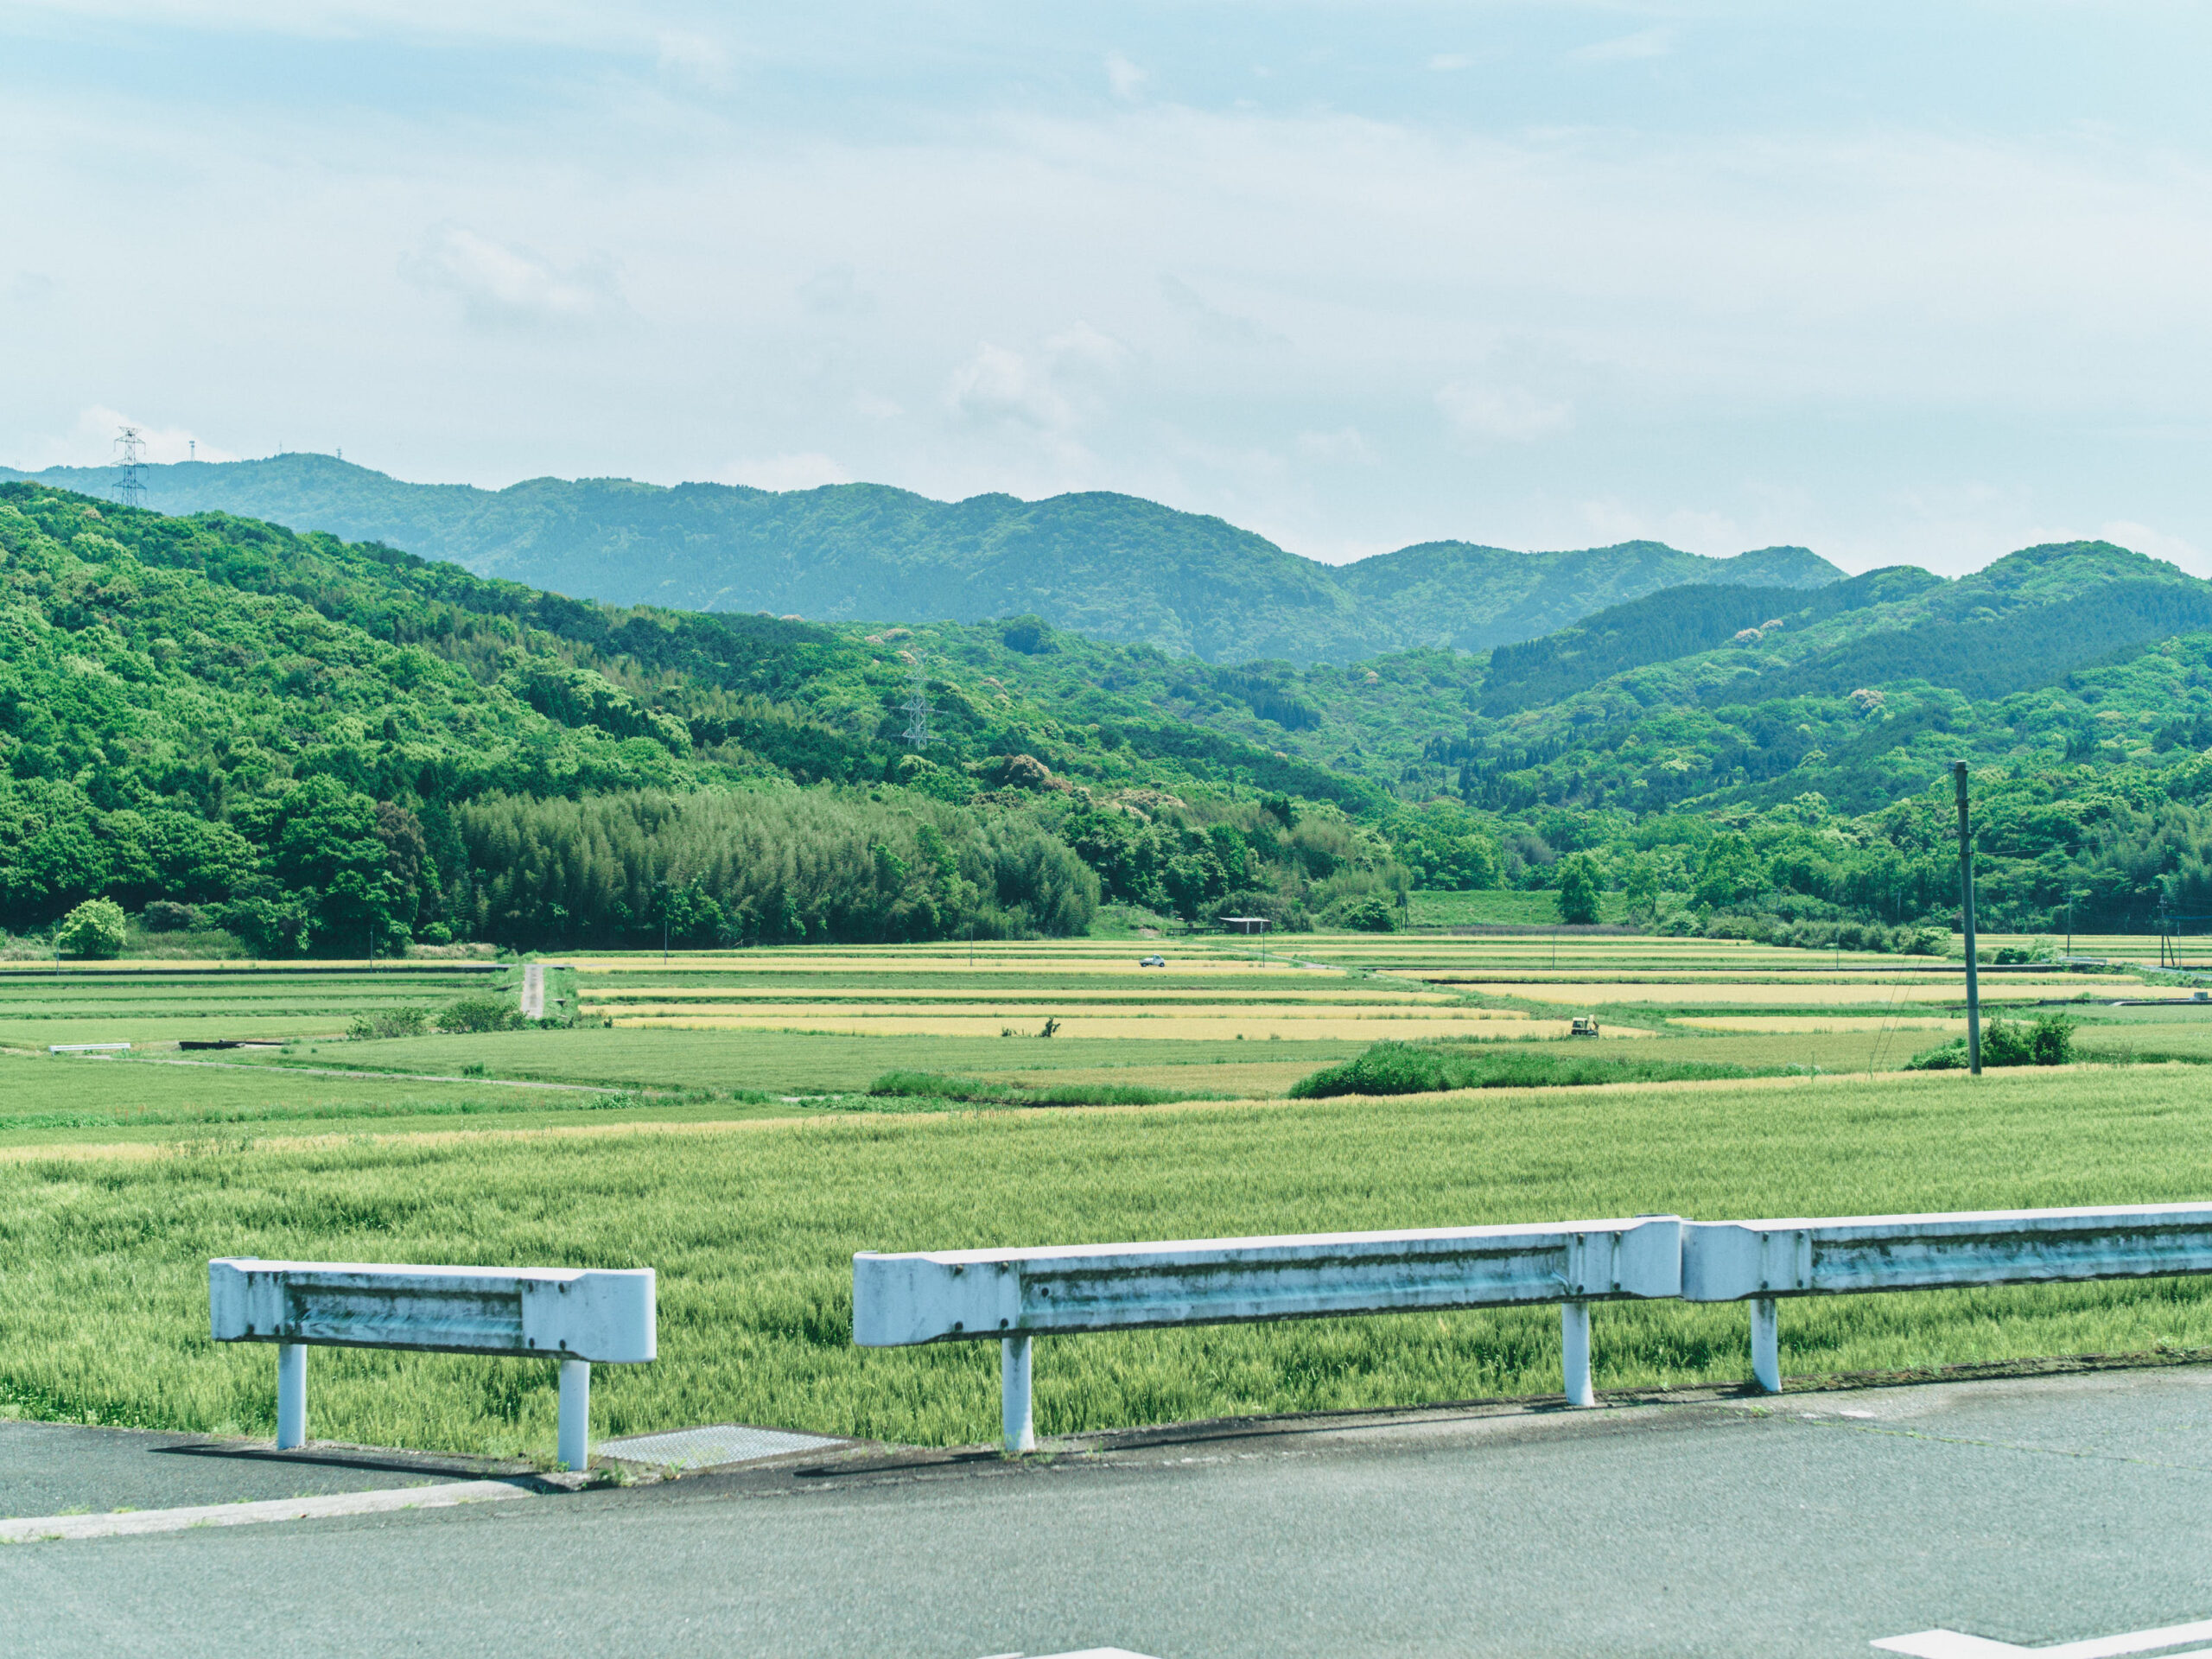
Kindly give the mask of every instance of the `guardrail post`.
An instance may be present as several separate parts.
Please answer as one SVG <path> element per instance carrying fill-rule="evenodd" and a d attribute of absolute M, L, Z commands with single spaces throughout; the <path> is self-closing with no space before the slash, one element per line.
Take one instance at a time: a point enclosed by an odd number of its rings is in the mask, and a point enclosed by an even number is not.
<path fill-rule="evenodd" d="M 560 1362 L 557 1452 L 559 1461 L 573 1472 L 583 1472 L 588 1466 L 590 1363 L 585 1360 L 564 1359 Z"/>
<path fill-rule="evenodd" d="M 1032 1338 L 1027 1335 L 1001 1339 L 1002 1374 L 1002 1423 L 1004 1450 L 1009 1453 L 1030 1452 L 1037 1449 L 1033 1425 L 1031 1368 Z"/>
<path fill-rule="evenodd" d="M 1564 1390 L 1567 1403 L 1573 1407 L 1589 1407 L 1595 1404 L 1591 1376 L 1589 1306 L 1586 1301 L 1572 1300 L 1562 1303 L 1563 1373 Z"/>
<path fill-rule="evenodd" d="M 308 1348 L 304 1344 L 278 1344 L 277 1362 L 277 1419 L 276 1446 L 279 1450 L 297 1449 L 307 1440 L 307 1408 L 306 1388 Z"/>
<path fill-rule="evenodd" d="M 1783 1391 L 1778 1355 L 1778 1308 L 1777 1298 L 1756 1297 L 1750 1299 L 1752 1364 L 1754 1377 L 1758 1387 L 1766 1393 L 1778 1394 Z"/>

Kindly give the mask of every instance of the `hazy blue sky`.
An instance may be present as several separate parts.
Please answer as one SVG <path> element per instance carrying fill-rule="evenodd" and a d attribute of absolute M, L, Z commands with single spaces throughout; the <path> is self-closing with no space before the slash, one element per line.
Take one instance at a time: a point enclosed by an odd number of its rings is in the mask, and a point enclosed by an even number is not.
<path fill-rule="evenodd" d="M 100 461 L 123 416 L 156 431 L 158 459 L 333 449 L 404 478 L 499 484 L 546 473 L 804 485 L 875 479 L 941 496 L 1112 487 L 1218 514 L 1330 560 L 1439 537 L 1548 548 L 1652 535 L 1706 553 L 1801 541 L 1853 568 L 1906 560 L 1956 572 L 2032 541 L 2100 533 L 2212 573 L 2212 109 L 2203 93 L 2212 12 L 2188 4 L 950 4 L 761 6 L 464 3 L 38 4 L 0 7 L 0 462 Z"/>

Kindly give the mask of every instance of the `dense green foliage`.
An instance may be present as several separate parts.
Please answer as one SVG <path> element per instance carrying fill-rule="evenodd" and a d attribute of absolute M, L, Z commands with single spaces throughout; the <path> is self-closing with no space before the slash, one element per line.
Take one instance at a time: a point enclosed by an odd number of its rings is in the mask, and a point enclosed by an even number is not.
<path fill-rule="evenodd" d="M 950 937 L 995 938 L 1084 931 L 1097 901 L 1098 880 L 1066 843 L 1028 816 L 980 815 L 918 797 L 888 802 L 851 792 L 817 791 L 769 793 L 632 794 L 539 800 L 505 797 L 468 804 L 455 815 L 486 930 L 497 937 L 534 945 L 671 944 L 684 946 L 837 940 L 886 942 Z"/>
<path fill-rule="evenodd" d="M 944 676 L 1084 711 L 1112 731 L 1111 699 L 1138 699 L 1163 714 L 1274 747 L 1399 798 L 1349 806 L 1383 834 L 1417 887 L 1559 887 L 1570 855 L 1586 850 L 1637 923 L 1891 950 L 1924 949 L 1916 922 L 1946 919 L 1957 903 L 1955 846 L 1945 771 L 1955 757 L 1974 763 L 1979 889 L 1991 926 L 2063 930 L 2069 900 L 2081 929 L 2149 930 L 2160 912 L 2212 916 L 2212 632 L 2173 632 L 2212 625 L 2212 586 L 2115 547 L 2088 543 L 2025 550 L 1954 583 L 1910 569 L 1878 571 L 1802 595 L 1777 594 L 1751 639 L 1668 655 L 1736 617 L 1727 589 L 1680 589 L 1616 607 L 1550 639 L 1477 658 L 1435 651 L 1402 653 L 1350 669 L 1254 663 L 1233 670 L 1031 628 L 1016 652 L 990 627 L 912 630 Z M 1557 700 L 1496 716 L 1483 711 L 1502 662 L 1505 699 L 1563 692 Z M 1865 682 L 1913 639 L 1912 677 Z"/>
<path fill-rule="evenodd" d="M 172 519 L 20 484 L 0 486 L 0 927 L 36 931 L 96 898 L 176 931 L 220 924 L 255 954 L 387 952 L 409 939 L 486 938 L 524 945 L 911 938 L 1080 930 L 1097 900 L 1185 917 L 1262 914 L 1281 927 L 1396 925 L 1408 888 L 1546 890 L 1560 916 L 1860 948 L 1924 950 L 1956 903 L 1955 842 L 1943 770 L 1955 755 L 1974 762 L 1980 904 L 1993 927 L 2127 929 L 2212 909 L 2212 586 L 2101 543 L 2031 549 L 1955 583 L 1897 569 L 1802 591 L 1694 584 L 1618 604 L 1547 639 L 1479 656 L 1424 648 L 1349 667 L 1215 663 L 1073 634 L 1041 617 L 875 628 L 587 604 L 395 551 L 220 516 Z M 926 744 L 910 740 L 917 688 L 928 705 Z"/>
<path fill-rule="evenodd" d="M 1627 1082 L 1703 1081 L 1753 1076 L 1743 1066 L 1723 1063 L 1567 1052 L 1530 1046 L 1448 1047 L 1398 1041 L 1377 1042 L 1353 1059 L 1311 1074 L 1293 1085 L 1288 1093 L 1296 1099 L 1355 1095 L 1389 1096 L 1474 1089 L 1562 1086 Z"/>
<path fill-rule="evenodd" d="M 1940 579 L 1916 569 L 1885 569 L 1816 589 L 1810 595 L 1775 593 L 1768 589 L 1693 584 L 1667 589 L 1605 609 L 1555 633 L 1492 651 L 1484 673 L 1480 713 L 1492 718 L 1553 703 L 1625 671 L 1732 643 L 1738 635 L 1775 624 L 1778 611 L 1802 620 L 1829 616 L 1941 586 Z"/>
<path fill-rule="evenodd" d="M 1256 658 L 1340 661 L 1418 645 L 1477 650 L 1547 632 L 1608 604 L 1690 581 L 1810 588 L 1840 573 L 1802 548 L 1768 549 L 1724 561 L 1643 542 L 1579 552 L 1526 554 L 1455 542 L 1433 543 L 1335 568 L 1305 559 L 1224 522 L 1117 493 L 1069 494 L 1031 503 L 996 493 L 946 504 L 887 486 L 855 483 L 785 493 L 703 483 L 668 489 L 624 480 L 532 480 L 500 492 L 409 484 L 327 457 L 291 454 L 264 461 L 147 467 L 148 501 L 172 513 L 220 510 L 351 538 L 385 542 L 493 575 L 598 600 L 880 622 L 970 621 L 1032 612 L 1056 626 L 1230 663 Z M 104 490 L 108 469 L 56 468 L 39 479 L 69 489 Z"/>
<path fill-rule="evenodd" d="M 1127 1084 L 1060 1084 L 1026 1088 L 927 1071 L 902 1070 L 885 1073 L 870 1083 L 867 1093 L 872 1097 L 1021 1107 L 1058 1106 L 1138 1106 L 1222 1097 L 1217 1094 L 1184 1089 L 1161 1089 Z"/>
<path fill-rule="evenodd" d="M 1392 879 L 1388 844 L 1325 803 L 1300 833 L 1237 793 L 1271 786 L 1372 808 L 1378 792 L 1242 739 L 1183 724 L 1125 699 L 1109 733 L 1046 702 L 931 682 L 933 741 L 919 752 L 901 741 L 911 674 L 902 652 L 792 622 L 588 606 L 391 551 L 221 517 L 175 520 L 17 485 L 0 493 L 0 926 L 35 929 L 92 897 L 159 912 L 170 928 L 218 919 L 257 955 L 386 953 L 410 938 L 492 938 L 515 944 L 658 942 L 664 927 L 687 941 L 912 938 L 1082 929 L 1097 886 L 1068 847 L 1116 859 L 1117 891 L 1192 916 L 1243 887 L 1262 886 L 1289 912 Z"/>
<path fill-rule="evenodd" d="M 2061 1014 L 2043 1014 L 2030 1022 L 2001 1019 L 1992 1020 L 1980 1034 L 1980 1061 L 1985 1067 L 2067 1065 L 2074 1061 L 2074 1022 Z M 1907 1065 L 1913 1070 L 1965 1070 L 1971 1063 L 1966 1039 L 1962 1038 L 1915 1055 Z"/>

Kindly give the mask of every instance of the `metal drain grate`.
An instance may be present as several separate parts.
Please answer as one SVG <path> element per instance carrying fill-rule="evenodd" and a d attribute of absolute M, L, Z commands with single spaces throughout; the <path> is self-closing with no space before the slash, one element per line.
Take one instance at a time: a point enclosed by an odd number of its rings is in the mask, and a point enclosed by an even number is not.
<path fill-rule="evenodd" d="M 837 1439 L 738 1425 L 718 1425 L 602 1441 L 597 1448 L 602 1454 L 621 1460 L 691 1470 L 762 1460 L 794 1452 L 829 1448 L 848 1444 Z"/>

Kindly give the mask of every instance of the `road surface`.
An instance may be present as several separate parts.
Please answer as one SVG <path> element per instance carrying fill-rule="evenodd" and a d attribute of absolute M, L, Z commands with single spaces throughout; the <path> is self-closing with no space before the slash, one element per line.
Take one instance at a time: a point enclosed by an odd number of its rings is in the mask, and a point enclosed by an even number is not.
<path fill-rule="evenodd" d="M 1012 1465 L 988 1454 L 842 1453 L 616 1490 L 425 1510 L 0 1547 L 0 1654 L 737 1655 L 966 1659 L 1112 1649 L 1158 1659 L 1309 1656 L 1833 1656 L 1873 1659 L 1885 1649 L 1960 1659 L 2113 1637 L 2073 1655 L 2166 1651 L 2126 1635 L 2212 1619 L 2212 1369 L 2174 1367 L 2044 1378 L 1607 1408 L 1466 1409 L 1166 1430 Z M 0 1510 L 130 1484 L 123 1452 L 69 1486 L 0 1424 Z M 143 1486 L 120 1502 L 208 1500 L 206 1488 Z M 273 1458 L 247 1460 L 263 1483 Z"/>

